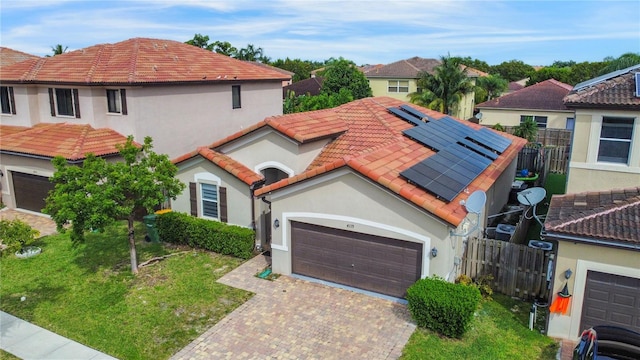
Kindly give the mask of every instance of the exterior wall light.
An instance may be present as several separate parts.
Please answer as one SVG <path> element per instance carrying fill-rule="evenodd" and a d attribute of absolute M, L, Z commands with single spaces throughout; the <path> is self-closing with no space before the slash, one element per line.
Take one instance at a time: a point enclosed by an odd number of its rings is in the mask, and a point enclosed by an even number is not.
<path fill-rule="evenodd" d="M 564 272 L 564 276 L 568 281 L 572 275 L 572 271 L 570 268 L 568 269 Z"/>
<path fill-rule="evenodd" d="M 278 219 L 276 218 L 274 221 L 273 225 L 275 229 L 279 228 L 280 224 Z"/>
<path fill-rule="evenodd" d="M 432 248 L 430 254 L 431 252 L 431 256 L 435 258 L 436 257 L 437 257 L 438 252 L 437 248 L 433 247 L 435 248 Z"/>

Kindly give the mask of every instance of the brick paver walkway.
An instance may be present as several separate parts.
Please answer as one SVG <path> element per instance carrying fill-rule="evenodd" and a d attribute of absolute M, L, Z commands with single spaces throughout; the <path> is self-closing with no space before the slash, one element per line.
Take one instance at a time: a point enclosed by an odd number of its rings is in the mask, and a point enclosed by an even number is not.
<path fill-rule="evenodd" d="M 44 236 L 51 235 L 56 233 L 56 226 L 55 222 L 45 215 L 38 215 L 17 210 L 8 208 L 4 208 L 0 210 L 0 219 L 12 220 L 17 218 L 25 222 L 40 232 L 40 237 Z"/>
<path fill-rule="evenodd" d="M 253 276 L 268 265 L 268 258 L 257 256 L 220 279 L 221 283 L 251 291 L 257 294 L 172 357 L 173 360 L 204 359 L 397 359 L 415 327 L 411 320 L 405 305 L 346 290 L 331 287 L 281 275 L 276 281 L 263 280 Z"/>

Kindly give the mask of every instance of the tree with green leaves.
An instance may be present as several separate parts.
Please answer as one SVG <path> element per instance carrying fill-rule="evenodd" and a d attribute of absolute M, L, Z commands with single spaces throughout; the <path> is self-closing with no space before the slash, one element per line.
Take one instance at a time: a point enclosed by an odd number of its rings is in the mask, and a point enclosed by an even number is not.
<path fill-rule="evenodd" d="M 460 63 L 472 68 L 488 73 L 491 72 L 492 67 L 486 62 L 478 59 L 472 59 L 472 58 L 468 56 L 466 57 L 453 57 L 457 59 L 458 59 Z"/>
<path fill-rule="evenodd" d="M 462 69 L 459 59 L 448 55 L 440 57 L 441 65 L 434 68 L 434 73 L 422 72 L 417 82 L 422 91 L 409 94 L 411 102 L 449 115 L 454 114 L 463 96 L 472 92 L 474 87 L 465 70 Z"/>
<path fill-rule="evenodd" d="M 635 65 L 640 64 L 640 53 L 629 52 L 624 54 L 617 58 L 613 59 L 609 58 L 604 60 L 608 63 L 601 69 L 600 74 L 601 75 L 607 74 L 611 72 L 624 69 Z"/>
<path fill-rule="evenodd" d="M 509 60 L 511 61 L 506 61 L 498 65 L 493 66 L 491 73 L 493 74 L 497 73 L 503 78 L 510 82 L 511 81 L 517 81 L 529 77 L 535 70 L 532 66 L 528 65 L 523 62 L 519 60 Z"/>
<path fill-rule="evenodd" d="M 288 58 L 282 59 L 278 59 L 270 63 L 272 66 L 295 73 L 292 78 L 293 83 L 306 79 L 310 78 L 312 71 L 323 67 L 326 64 L 323 62 L 313 61 L 297 59 L 292 59 Z"/>
<path fill-rule="evenodd" d="M 308 96 L 304 95 L 300 96 L 296 96 L 293 92 L 288 93 L 283 106 L 283 113 L 286 114 L 332 108 L 336 107 L 354 100 L 353 96 L 349 90 L 342 88 L 338 93 L 326 94 L 328 93 L 323 93 L 313 96 Z"/>
<path fill-rule="evenodd" d="M 164 155 L 156 154 L 153 149 L 151 137 L 146 137 L 142 146 L 133 142 L 133 136 L 128 136 L 126 143 L 118 146 L 119 153 L 123 161 L 109 162 L 92 154 L 87 154 L 85 161 L 79 166 L 68 164 L 65 158 L 58 156 L 53 159 L 55 172 L 51 179 L 55 186 L 46 200 L 45 213 L 50 214 L 61 232 L 65 231 L 64 225 L 71 223 L 71 241 L 80 242 L 84 241 L 84 232 L 93 229 L 101 229 L 118 220 L 127 220 L 131 268 L 134 274 L 138 272 L 137 257 L 134 234 L 134 217 L 137 209 L 143 208 L 150 212 L 168 198 L 174 198 L 184 190 L 185 185 L 175 178 L 177 167 Z"/>
<path fill-rule="evenodd" d="M 537 83 L 550 79 L 554 79 L 561 82 L 568 84 L 572 84 L 572 71 L 571 67 L 545 67 L 535 72 L 531 73 L 529 79 L 526 84 L 526 86 L 530 86 Z"/>
<path fill-rule="evenodd" d="M 232 44 L 226 41 L 216 41 L 212 43 L 213 49 L 213 51 L 219 54 L 220 54 L 232 57 L 236 55 L 237 51 L 238 51 L 236 47 L 232 46 Z"/>
<path fill-rule="evenodd" d="M 329 95 L 334 94 L 339 94 L 341 89 L 347 89 L 352 95 L 354 100 L 360 99 L 372 96 L 372 91 L 368 81 L 364 74 L 358 69 L 354 62 L 341 57 L 338 59 L 332 59 L 328 60 L 324 70 L 318 75 L 324 77 L 321 92 Z"/>
<path fill-rule="evenodd" d="M 528 142 L 532 142 L 536 140 L 538 129 L 537 123 L 535 121 L 532 116 L 528 116 L 522 121 L 520 125 L 516 126 L 514 130 L 514 135 L 522 138 L 527 139 Z"/>
<path fill-rule="evenodd" d="M 257 61 L 264 58 L 264 50 L 260 47 L 256 47 L 252 44 L 248 44 L 246 48 L 239 49 L 233 57 L 240 60 L 251 61 Z"/>
<path fill-rule="evenodd" d="M 210 45 L 209 40 L 210 40 L 208 35 L 203 35 L 196 33 L 198 34 L 195 34 L 193 39 L 187 41 L 184 43 L 191 45 L 211 51 L 213 51 L 215 46 L 212 42 Z"/>
<path fill-rule="evenodd" d="M 47 55 L 44 57 L 49 57 L 59 55 L 67 52 L 68 48 L 68 46 L 64 46 L 60 44 L 58 44 L 56 45 L 51 47 L 51 48 L 53 55 Z"/>
<path fill-rule="evenodd" d="M 490 100 L 496 97 L 498 97 L 503 93 L 508 90 L 508 82 L 504 79 L 497 75 L 487 75 L 489 76 L 481 77 L 477 78 L 476 83 L 476 87 L 483 89 L 486 94 L 486 98 L 482 101 Z"/>

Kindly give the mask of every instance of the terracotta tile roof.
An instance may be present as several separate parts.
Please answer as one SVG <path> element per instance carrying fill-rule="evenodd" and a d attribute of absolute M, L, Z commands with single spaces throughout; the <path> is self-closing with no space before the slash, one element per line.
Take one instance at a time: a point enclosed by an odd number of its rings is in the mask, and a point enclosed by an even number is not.
<path fill-rule="evenodd" d="M 320 94 L 321 87 L 324 79 L 321 77 L 315 77 L 299 81 L 287 86 L 283 87 L 283 98 L 286 98 L 288 91 L 293 91 L 296 96 L 306 95 L 310 95 L 312 96 Z"/>
<path fill-rule="evenodd" d="M 10 65 L 27 60 L 32 59 L 38 59 L 38 56 L 29 54 L 4 47 L 0 47 L 0 66 L 6 66 Z"/>
<path fill-rule="evenodd" d="M 593 239 L 602 239 L 617 242 L 623 244 L 630 244 L 635 245 L 636 249 L 640 250 L 640 187 L 597 192 L 590 192 L 553 196 L 545 222 L 545 229 L 551 238 L 555 234 L 568 235 L 580 238 Z"/>
<path fill-rule="evenodd" d="M 608 108 L 612 107 L 625 109 L 640 110 L 640 97 L 635 97 L 635 73 L 640 72 L 640 64 L 629 68 L 578 84 L 564 99 L 565 105 L 571 108 L 580 107 L 603 107 Z"/>
<path fill-rule="evenodd" d="M 564 97 L 572 90 L 572 86 L 553 79 L 550 79 L 521 89 L 482 103 L 476 105 L 477 108 L 502 109 L 527 109 L 557 111 L 569 111 L 563 102 Z"/>
<path fill-rule="evenodd" d="M 264 177 L 260 174 L 256 173 L 237 161 L 226 155 L 206 147 L 199 147 L 196 151 L 182 156 L 172 161 L 175 165 L 193 158 L 197 156 L 201 156 L 234 176 L 248 185 L 252 185 L 264 180 Z"/>
<path fill-rule="evenodd" d="M 412 79 L 419 77 L 419 73 L 425 71 L 433 74 L 433 69 L 442 63 L 436 59 L 429 59 L 418 57 L 411 57 L 413 58 L 398 61 L 382 66 L 373 67 L 364 71 L 365 76 L 373 78 L 378 77 L 384 77 L 382 78 L 390 77 Z"/>
<path fill-rule="evenodd" d="M 362 99 L 331 109 L 303 114 L 292 114 L 279 117 L 297 119 L 303 117 L 311 118 L 328 116 L 324 112 L 330 112 L 347 125 L 348 130 L 326 146 L 305 172 L 256 190 L 256 195 L 264 194 L 336 169 L 346 166 L 451 224 L 455 226 L 459 225 L 467 214 L 459 200 L 468 198 L 468 193 L 463 192 L 453 201 L 446 203 L 418 187 L 407 182 L 399 173 L 436 153 L 403 135 L 402 131 L 414 126 L 388 112 L 387 108 L 400 106 L 407 103 L 387 97 L 375 97 Z M 509 148 L 468 186 L 469 193 L 478 190 L 487 191 L 502 173 L 517 156 L 520 149 L 525 145 L 526 140 L 502 133 L 500 134 L 513 140 Z M 443 114 L 411 104 L 411 106 L 436 119 L 443 118 Z M 482 126 L 461 121 L 465 125 L 478 129 Z M 285 124 L 277 130 L 281 132 L 288 130 Z"/>
<path fill-rule="evenodd" d="M 84 159 L 87 153 L 92 153 L 98 156 L 105 156 L 119 153 L 115 145 L 125 143 L 128 138 L 110 129 L 95 129 L 88 125 L 81 125 L 62 123 L 43 123 L 30 128 L 17 129 L 11 126 L 0 125 L 0 152 L 6 152 L 47 157 L 52 158 L 59 155 L 70 161 L 75 161 Z"/>
<path fill-rule="evenodd" d="M 276 71 L 288 77 L 289 81 L 295 74 L 295 72 L 293 72 L 273 66 L 256 61 L 245 61 L 247 62 L 253 65 L 254 65 L 267 69 L 271 70 Z"/>
<path fill-rule="evenodd" d="M 511 92 L 517 91 L 523 89 L 525 86 L 517 82 L 513 81 L 508 83 L 508 91 Z"/>
<path fill-rule="evenodd" d="M 47 58 L 32 59 L 2 67 L 0 75 L 0 80 L 8 82 L 88 84 L 133 84 L 194 82 L 201 83 L 229 82 L 247 80 L 274 80 L 283 81 L 291 78 L 278 71 L 262 67 L 249 62 L 238 60 L 187 44 L 175 41 L 143 38 L 135 38 L 112 44 L 101 44 Z"/>

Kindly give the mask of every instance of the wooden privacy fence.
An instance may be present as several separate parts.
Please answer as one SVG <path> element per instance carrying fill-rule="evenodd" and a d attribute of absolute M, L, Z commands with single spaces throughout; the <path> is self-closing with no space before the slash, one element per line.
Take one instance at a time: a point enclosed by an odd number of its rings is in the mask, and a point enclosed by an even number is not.
<path fill-rule="evenodd" d="M 548 147 L 544 148 L 545 158 L 545 173 L 552 173 L 565 174 L 568 168 L 570 148 L 567 146 L 559 146 L 555 147 Z"/>
<path fill-rule="evenodd" d="M 494 291 L 507 295 L 529 300 L 536 299 L 548 299 L 549 293 L 547 275 L 552 268 L 549 264 L 554 257 L 551 252 L 499 240 L 469 238 L 462 263 L 462 273 L 474 279 L 483 276 L 489 275 L 493 277 L 491 284 Z"/>
<path fill-rule="evenodd" d="M 572 130 L 563 129 L 545 128 L 538 128 L 536 138 L 533 142 L 542 144 L 544 146 L 552 146 L 565 147 L 570 145 L 572 136 Z M 506 132 L 512 134 L 514 133 L 516 126 L 504 126 Z"/>

